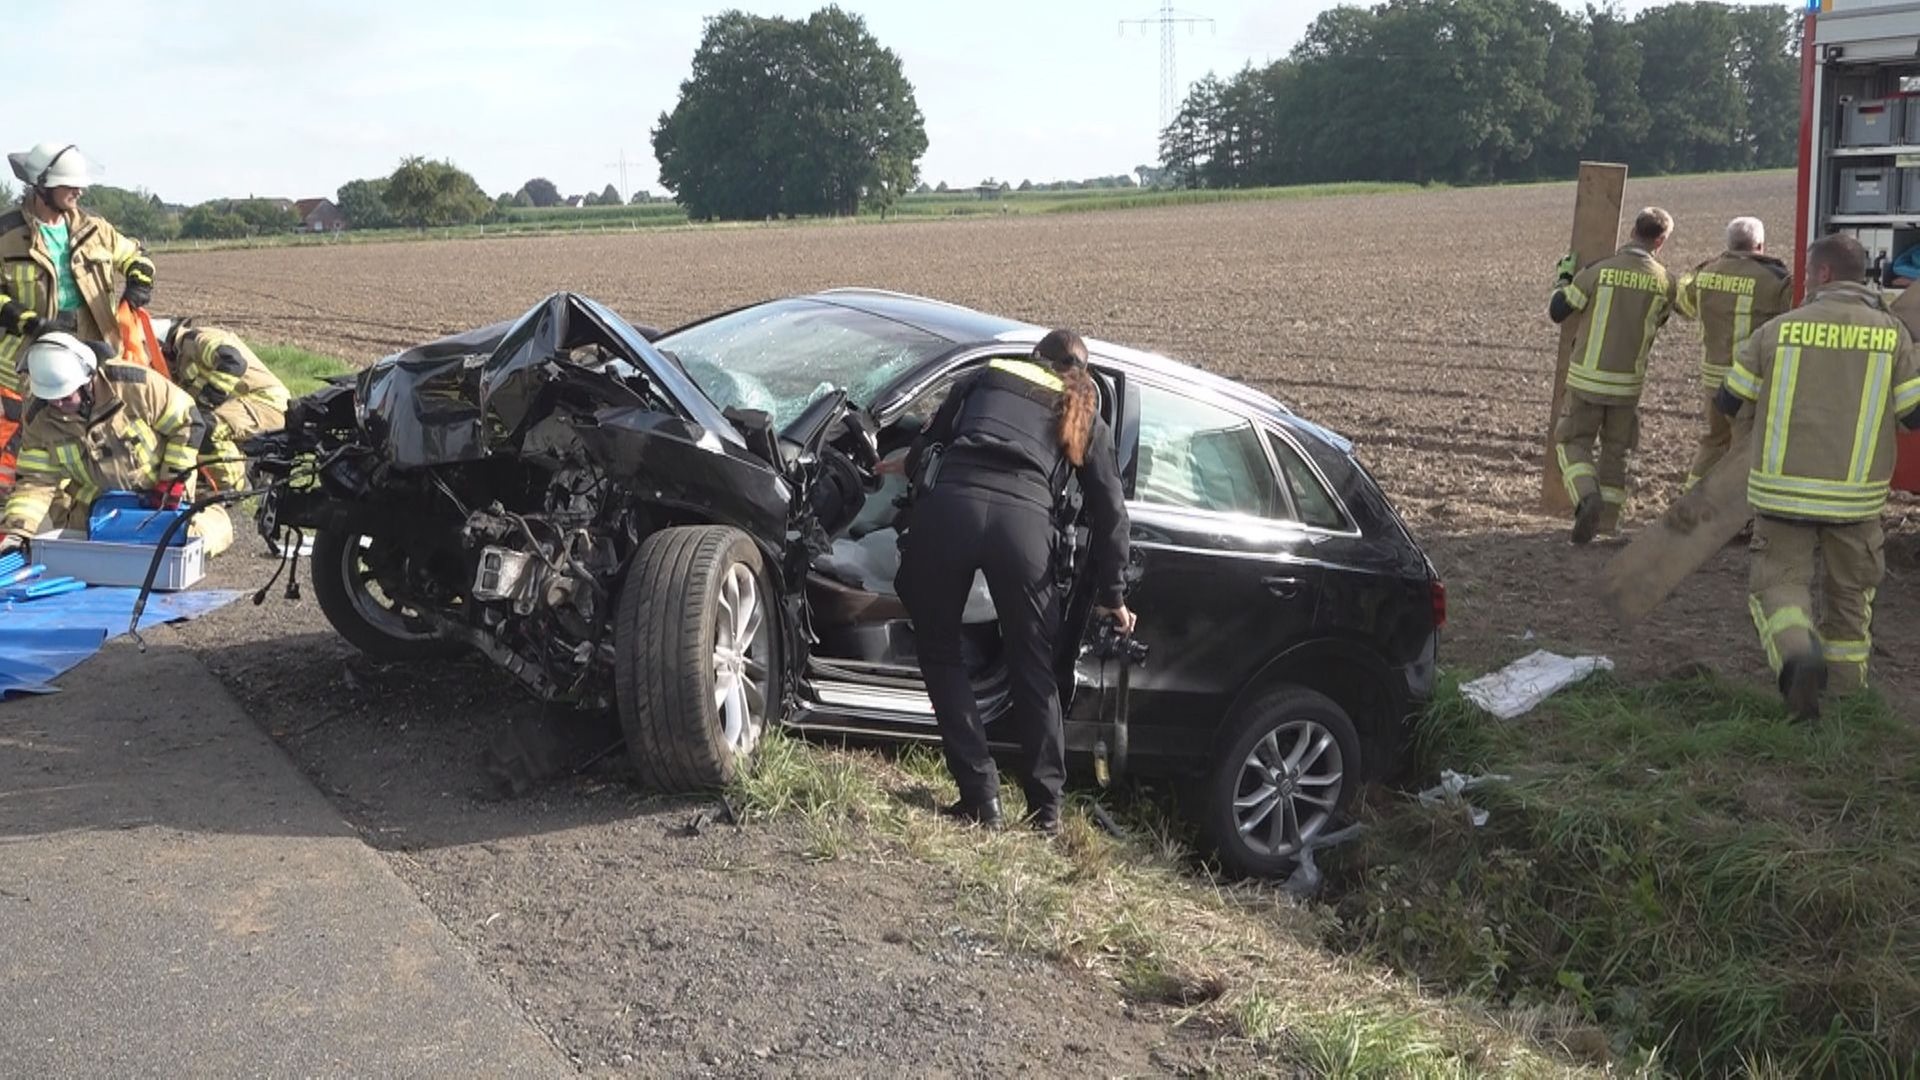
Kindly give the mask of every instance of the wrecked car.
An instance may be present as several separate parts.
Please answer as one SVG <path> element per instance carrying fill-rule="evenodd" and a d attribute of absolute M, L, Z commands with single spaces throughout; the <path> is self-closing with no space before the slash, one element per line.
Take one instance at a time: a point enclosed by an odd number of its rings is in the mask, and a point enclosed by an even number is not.
<path fill-rule="evenodd" d="M 556 293 L 518 319 L 408 349 L 294 403 L 286 430 L 251 447 L 263 496 L 257 522 L 270 538 L 311 533 L 314 595 L 330 623 L 357 648 L 385 660 L 425 660 L 477 649 L 543 701 L 616 713 L 641 782 L 668 792 L 711 786 L 732 778 L 770 723 L 810 732 L 937 741 L 904 607 L 893 592 L 905 479 L 881 463 L 901 458 L 959 376 L 991 359 L 1026 355 L 1042 328 L 932 300 L 872 290 L 835 290 L 743 307 L 655 337 L 578 294 Z M 1184 780 L 1205 839 L 1233 871 L 1280 872 L 1349 805 L 1363 783 L 1396 767 L 1414 717 L 1431 692 L 1446 594 L 1431 564 L 1346 442 L 1253 389 L 1149 353 L 1089 340 L 1091 362 L 1116 439 L 1133 525 L 1130 603 L 1141 615 L 1138 667 L 1093 621 L 1087 588 L 1071 591 L 1058 664 L 1069 755 L 1101 777 L 1152 775 Z M 991 737 L 1010 696 L 991 599 L 978 579 L 965 616 L 970 664 Z"/>

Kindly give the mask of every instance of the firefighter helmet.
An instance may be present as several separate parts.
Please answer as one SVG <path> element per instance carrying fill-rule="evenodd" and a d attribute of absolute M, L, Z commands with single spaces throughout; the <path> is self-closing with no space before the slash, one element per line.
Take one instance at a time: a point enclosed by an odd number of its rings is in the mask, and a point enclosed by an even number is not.
<path fill-rule="evenodd" d="M 55 401 L 66 397 L 88 383 L 99 362 L 95 351 L 71 335 L 63 332 L 52 332 L 37 339 L 25 350 L 32 396 L 47 401 Z"/>
<path fill-rule="evenodd" d="M 84 188 L 91 185 L 93 168 L 75 144 L 41 143 L 27 151 L 7 154 L 14 176 L 32 187 L 43 189 L 62 187 Z"/>

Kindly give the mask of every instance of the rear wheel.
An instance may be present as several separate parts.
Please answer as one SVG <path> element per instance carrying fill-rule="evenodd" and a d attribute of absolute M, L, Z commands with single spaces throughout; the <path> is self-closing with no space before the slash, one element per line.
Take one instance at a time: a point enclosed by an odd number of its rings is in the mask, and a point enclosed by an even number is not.
<path fill-rule="evenodd" d="M 622 585 L 615 630 L 616 705 L 632 761 L 643 785 L 660 791 L 681 792 L 714 787 L 732 780 L 751 754 L 782 699 L 776 596 L 767 587 L 760 551 L 748 536 L 733 528 L 700 526 L 663 529 L 644 541 Z"/>
<path fill-rule="evenodd" d="M 1259 696 L 1238 713 L 1224 738 L 1223 747 L 1198 791 L 1198 815 L 1202 836 L 1229 872 L 1245 877 L 1275 876 L 1291 870 L 1304 846 L 1330 828 L 1335 818 L 1350 806 L 1359 789 L 1361 761 L 1357 733 L 1347 713 L 1329 697 L 1301 686 L 1282 686 Z"/>
<path fill-rule="evenodd" d="M 392 597 L 388 587 L 397 587 L 408 572 L 406 554 L 390 541 L 323 529 L 314 536 L 310 563 L 316 600 L 323 614 L 344 639 L 372 658 L 389 661 L 407 661 L 455 657 L 464 652 L 466 646 L 415 628 L 413 610 Z"/>

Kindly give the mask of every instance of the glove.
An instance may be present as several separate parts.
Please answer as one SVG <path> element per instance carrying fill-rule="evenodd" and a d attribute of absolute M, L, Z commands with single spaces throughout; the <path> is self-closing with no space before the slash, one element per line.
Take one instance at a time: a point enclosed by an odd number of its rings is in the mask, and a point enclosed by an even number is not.
<path fill-rule="evenodd" d="M 185 484 L 180 478 L 159 482 L 143 499 L 143 503 L 148 509 L 167 510 L 178 510 L 185 497 Z"/>
<path fill-rule="evenodd" d="M 17 551 L 30 558 L 30 541 L 25 534 L 8 532 L 0 535 L 0 557 L 13 553 Z"/>
<path fill-rule="evenodd" d="M 123 297 L 130 307 L 140 309 L 147 308 L 151 301 L 154 276 L 154 267 L 151 261 L 143 257 L 137 257 L 129 265 L 125 273 L 127 285 Z"/>
<path fill-rule="evenodd" d="M 1568 252 L 1559 262 L 1556 267 L 1556 286 L 1564 286 L 1570 283 L 1576 275 L 1578 268 L 1578 261 L 1576 255 Z"/>
<path fill-rule="evenodd" d="M 0 311 L 0 328 L 13 335 L 29 339 L 37 335 L 44 327 L 44 321 L 38 313 L 30 309 L 8 302 Z"/>

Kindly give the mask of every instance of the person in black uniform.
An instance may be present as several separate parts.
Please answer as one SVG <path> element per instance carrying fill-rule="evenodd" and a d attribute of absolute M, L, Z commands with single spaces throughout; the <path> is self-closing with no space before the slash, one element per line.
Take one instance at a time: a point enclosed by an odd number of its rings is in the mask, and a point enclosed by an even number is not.
<path fill-rule="evenodd" d="M 983 571 L 995 606 L 1011 683 L 1011 722 L 1019 733 L 1023 753 L 1020 763 L 1030 825 L 1047 834 L 1059 831 L 1065 768 L 1061 710 L 1054 670 L 1054 649 L 1062 617 L 1056 558 L 1062 539 L 1054 513 L 1071 477 L 1077 476 L 1091 523 L 1091 563 L 1097 612 L 1130 633 L 1136 620 L 1123 601 L 1129 527 L 1111 430 L 1102 415 L 1083 340 L 1071 330 L 1054 330 L 1039 343 L 1029 360 L 997 360 L 960 380 L 915 443 L 905 469 L 917 487 L 895 587 L 911 618 L 924 682 L 937 716 L 947 764 L 959 787 L 960 800 L 943 813 L 991 827 L 1001 824 L 997 774 L 962 653 L 962 614 L 977 570 Z"/>

